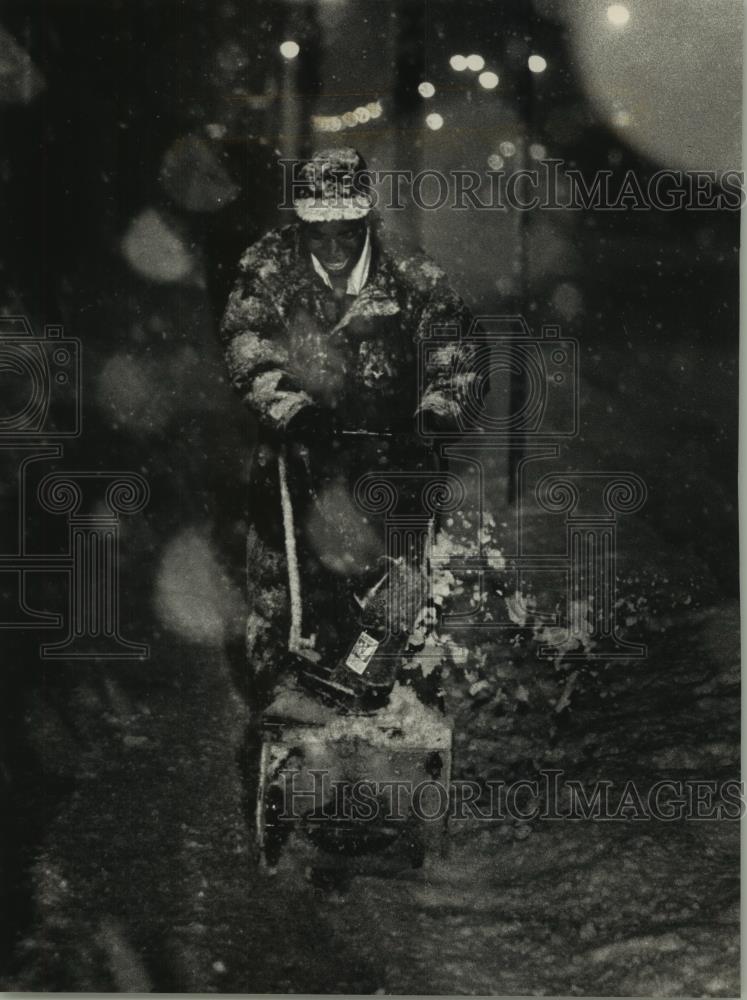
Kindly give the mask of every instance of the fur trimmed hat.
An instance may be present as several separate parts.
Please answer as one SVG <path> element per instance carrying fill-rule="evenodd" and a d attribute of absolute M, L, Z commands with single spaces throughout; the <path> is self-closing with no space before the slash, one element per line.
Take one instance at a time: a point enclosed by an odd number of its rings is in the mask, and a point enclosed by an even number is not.
<path fill-rule="evenodd" d="M 364 218 L 372 209 L 374 203 L 370 178 L 363 157 L 353 148 L 344 147 L 318 151 L 312 155 L 311 159 L 299 165 L 295 175 L 293 200 L 296 213 L 302 221 L 311 222 L 350 221 Z"/>

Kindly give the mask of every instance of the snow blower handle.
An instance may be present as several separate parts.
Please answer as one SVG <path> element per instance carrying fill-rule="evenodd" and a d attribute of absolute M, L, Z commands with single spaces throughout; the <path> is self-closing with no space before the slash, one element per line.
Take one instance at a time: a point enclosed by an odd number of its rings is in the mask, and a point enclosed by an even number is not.
<path fill-rule="evenodd" d="M 316 663 L 321 658 L 315 648 L 315 636 L 306 637 L 302 636 L 302 598 L 300 576 L 296 543 L 294 515 L 288 482 L 288 470 L 286 446 L 281 445 L 278 455 L 278 469 L 283 527 L 289 587 L 290 607 L 290 625 L 288 643 L 289 652 Z"/>
<path fill-rule="evenodd" d="M 385 438 L 391 438 L 394 436 L 392 432 L 388 431 L 374 431 L 362 429 L 346 430 L 344 429 L 340 432 L 342 437 L 356 437 Z"/>

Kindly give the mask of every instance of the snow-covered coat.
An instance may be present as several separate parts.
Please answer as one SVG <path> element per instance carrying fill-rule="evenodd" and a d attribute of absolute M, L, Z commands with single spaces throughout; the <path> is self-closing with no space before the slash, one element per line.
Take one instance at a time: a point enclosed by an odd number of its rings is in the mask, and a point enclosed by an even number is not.
<path fill-rule="evenodd" d="M 368 433 L 336 438 L 332 448 L 327 440 L 310 463 L 324 470 L 316 480 L 317 502 L 306 508 L 296 491 L 305 613 L 309 629 L 333 636 L 353 579 L 370 570 L 382 555 L 381 538 L 351 500 L 354 483 L 364 472 L 432 469 L 432 443 L 417 436 L 416 412 L 429 411 L 448 423 L 455 419 L 458 407 L 452 376 L 452 353 L 457 343 L 448 339 L 419 372 L 420 345 L 436 325 L 465 329 L 470 320 L 462 300 L 451 290 L 443 270 L 425 255 L 388 251 L 373 232 L 371 270 L 360 295 L 341 300 L 314 270 L 302 243 L 299 222 L 271 231 L 244 253 L 220 328 L 230 380 L 258 421 L 258 443 L 251 475 L 249 551 L 249 652 L 256 668 L 268 667 L 285 651 L 287 636 L 287 582 L 279 497 L 276 451 L 292 419 L 309 406 L 332 410 L 341 429 Z M 287 445 L 292 450 L 292 424 Z"/>

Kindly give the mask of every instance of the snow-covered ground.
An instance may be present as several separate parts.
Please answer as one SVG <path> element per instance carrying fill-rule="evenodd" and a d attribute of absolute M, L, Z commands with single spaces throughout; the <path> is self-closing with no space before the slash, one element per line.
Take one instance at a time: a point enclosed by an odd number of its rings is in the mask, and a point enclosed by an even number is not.
<path fill-rule="evenodd" d="M 76 713 L 88 724 L 88 749 L 81 759 L 75 792 L 50 829 L 34 868 L 35 924 L 18 949 L 19 971 L 11 986 L 25 989 L 251 991 L 389 993 L 620 995 L 735 995 L 738 991 L 739 830 L 735 821 L 482 823 L 475 820 L 453 822 L 449 856 L 397 877 L 359 875 L 343 893 L 315 888 L 282 863 L 276 876 L 256 870 L 242 813 L 242 789 L 238 762 L 246 714 L 221 655 L 210 658 L 187 647 L 172 651 L 171 681 L 153 682 L 147 698 L 132 693 L 124 680 L 88 681 L 75 692 Z M 604 701 L 579 706 L 564 730 L 565 757 L 556 750 L 553 764 L 577 779 L 637 780 L 642 787 L 664 777 L 721 780 L 738 774 L 738 609 L 731 605 L 710 611 L 647 666 L 648 676 L 617 677 Z M 54 742 L 53 726 L 47 725 L 47 746 Z"/>

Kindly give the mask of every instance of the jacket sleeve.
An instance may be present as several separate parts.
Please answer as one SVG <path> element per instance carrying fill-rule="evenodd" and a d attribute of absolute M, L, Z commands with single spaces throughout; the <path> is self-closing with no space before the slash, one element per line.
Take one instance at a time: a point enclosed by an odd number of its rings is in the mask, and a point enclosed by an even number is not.
<path fill-rule="evenodd" d="M 419 317 L 417 336 L 420 345 L 427 344 L 421 376 L 420 398 L 416 413 L 423 421 L 424 426 L 440 431 L 457 431 L 462 423 L 459 418 L 464 413 L 465 404 L 473 395 L 475 390 L 477 354 L 474 345 L 466 338 L 472 322 L 471 314 L 459 297 L 449 286 L 444 275 L 441 275 L 428 295 Z"/>
<path fill-rule="evenodd" d="M 273 299 L 272 291 L 261 279 L 254 268 L 252 255 L 248 254 L 241 260 L 239 277 L 229 297 L 220 327 L 226 362 L 231 382 L 262 426 L 272 431 L 283 432 L 299 411 L 312 404 L 312 399 L 288 373 L 288 342 L 284 321 Z"/>

